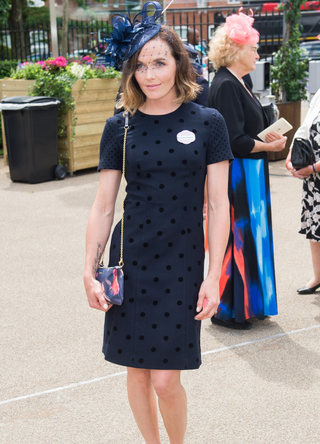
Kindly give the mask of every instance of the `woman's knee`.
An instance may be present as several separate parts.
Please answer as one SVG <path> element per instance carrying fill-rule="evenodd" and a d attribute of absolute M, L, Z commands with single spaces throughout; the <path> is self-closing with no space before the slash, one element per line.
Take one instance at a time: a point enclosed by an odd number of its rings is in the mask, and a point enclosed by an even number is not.
<path fill-rule="evenodd" d="M 151 375 L 150 370 L 146 369 L 140 369 L 128 367 L 127 370 L 127 379 L 129 383 L 134 384 L 137 386 L 144 387 L 149 387 L 151 382 Z"/>
<path fill-rule="evenodd" d="M 181 388 L 180 375 L 180 371 L 168 370 L 151 370 L 151 378 L 153 387 L 158 397 L 164 399 L 170 399 L 175 398 L 178 394 Z"/>

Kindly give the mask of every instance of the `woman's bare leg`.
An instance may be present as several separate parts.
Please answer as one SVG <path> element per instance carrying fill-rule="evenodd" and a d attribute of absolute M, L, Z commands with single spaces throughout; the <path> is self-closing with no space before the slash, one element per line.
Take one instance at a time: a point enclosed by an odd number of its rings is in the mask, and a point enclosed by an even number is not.
<path fill-rule="evenodd" d="M 153 386 L 158 397 L 160 411 L 170 440 L 170 444 L 183 444 L 187 423 L 187 400 L 185 391 L 180 380 L 180 371 L 176 370 L 151 370 L 151 377 Z"/>
<path fill-rule="evenodd" d="M 147 444 L 160 444 L 160 440 L 157 413 L 157 405 L 156 398 L 152 384 L 151 377 L 151 371 L 149 370 L 133 368 L 128 368 L 127 377 L 127 389 L 129 402 L 137 424 L 140 431 Z"/>
<path fill-rule="evenodd" d="M 320 242 L 314 242 L 310 240 L 309 242 L 311 251 L 313 267 L 314 275 L 312 279 L 306 284 L 306 287 L 311 288 L 319 284 L 320 284 Z"/>

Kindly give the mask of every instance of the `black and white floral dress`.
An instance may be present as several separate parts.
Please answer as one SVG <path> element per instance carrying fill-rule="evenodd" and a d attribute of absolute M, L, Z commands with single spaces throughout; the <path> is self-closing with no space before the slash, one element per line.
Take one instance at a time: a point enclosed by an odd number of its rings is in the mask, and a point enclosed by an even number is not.
<path fill-rule="evenodd" d="M 306 235 L 306 238 L 316 242 L 320 242 L 320 173 L 312 174 L 303 181 L 302 205 L 301 218 L 301 223 L 299 233 Z M 320 108 L 318 107 L 313 114 L 315 115 L 310 127 L 309 138 L 313 148 L 315 155 L 316 162 L 320 160 Z"/>

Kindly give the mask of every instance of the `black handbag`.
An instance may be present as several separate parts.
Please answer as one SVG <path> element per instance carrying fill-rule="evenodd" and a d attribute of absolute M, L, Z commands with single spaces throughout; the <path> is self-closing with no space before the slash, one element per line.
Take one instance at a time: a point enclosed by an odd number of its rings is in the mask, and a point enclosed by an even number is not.
<path fill-rule="evenodd" d="M 125 131 L 123 145 L 122 181 L 122 210 L 121 229 L 120 252 L 120 260 L 118 266 L 108 267 L 104 266 L 104 255 L 105 251 L 103 251 L 96 274 L 96 279 L 102 284 L 106 299 L 114 305 L 120 305 L 123 303 L 124 295 L 124 274 L 122 268 L 124 264 L 123 257 L 123 243 L 124 221 L 124 204 L 125 182 L 125 165 L 126 143 L 127 133 L 129 126 L 129 115 L 127 111 L 125 114 L 125 125 L 124 127 Z"/>
<path fill-rule="evenodd" d="M 269 126 L 279 119 L 279 110 L 277 106 L 272 102 L 271 103 L 263 105 L 262 106 L 264 112 L 267 119 L 268 125 Z"/>
<path fill-rule="evenodd" d="M 291 155 L 291 162 L 294 168 L 298 170 L 306 167 L 315 163 L 315 157 L 313 149 L 311 144 L 309 140 L 304 139 L 300 138 L 295 138 L 293 144 Z"/>

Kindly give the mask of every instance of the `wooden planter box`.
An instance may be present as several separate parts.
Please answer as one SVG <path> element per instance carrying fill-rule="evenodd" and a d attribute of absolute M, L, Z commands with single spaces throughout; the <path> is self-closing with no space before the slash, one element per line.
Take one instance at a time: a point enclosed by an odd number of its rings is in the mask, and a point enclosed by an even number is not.
<path fill-rule="evenodd" d="M 294 135 L 297 130 L 301 125 L 301 101 L 295 101 L 297 102 L 276 103 L 280 113 L 280 117 L 282 117 L 288 121 L 294 128 L 284 135 L 287 136 L 287 140 L 285 149 L 279 152 L 269 152 L 268 155 L 269 160 L 280 160 L 286 158 L 293 139 Z"/>
<path fill-rule="evenodd" d="M 92 79 L 87 81 L 85 88 L 82 80 L 78 80 L 74 85 L 72 90 L 76 104 L 76 108 L 75 112 L 77 119 L 74 140 L 70 141 L 72 134 L 72 115 L 70 111 L 65 117 L 66 129 L 66 137 L 58 139 L 58 153 L 60 161 L 66 168 L 68 172 L 74 172 L 79 170 L 98 166 L 100 141 L 105 124 L 106 119 L 113 116 L 115 101 L 120 84 L 120 79 Z M 2 81 L 0 93 L 2 98 L 27 94 L 28 87 L 34 83 L 33 81 L 6 79 Z M 6 165 L 8 164 L 4 130 L 4 125 L 2 125 L 2 130 L 4 145 L 4 160 Z"/>

